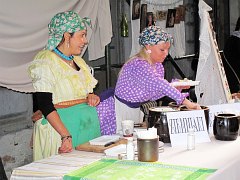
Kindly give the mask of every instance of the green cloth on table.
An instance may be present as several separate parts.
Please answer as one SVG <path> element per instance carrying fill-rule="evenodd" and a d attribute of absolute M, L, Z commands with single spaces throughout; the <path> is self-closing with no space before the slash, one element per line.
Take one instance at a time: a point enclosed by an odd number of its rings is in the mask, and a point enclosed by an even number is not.
<path fill-rule="evenodd" d="M 210 175 L 216 171 L 216 169 L 212 169 L 193 167 L 174 165 L 165 164 L 158 162 L 150 163 L 146 162 L 132 161 L 125 160 L 107 159 L 102 159 L 79 169 L 72 172 L 64 176 L 64 180 L 106 180 L 151 180 L 167 180 L 171 179 L 178 180 L 201 180 L 206 179 Z"/>

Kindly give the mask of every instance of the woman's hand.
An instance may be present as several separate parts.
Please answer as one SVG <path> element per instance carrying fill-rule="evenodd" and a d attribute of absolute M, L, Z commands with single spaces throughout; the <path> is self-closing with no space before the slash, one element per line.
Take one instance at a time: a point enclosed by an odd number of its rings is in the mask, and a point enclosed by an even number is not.
<path fill-rule="evenodd" d="M 47 115 L 47 119 L 48 121 L 55 130 L 59 133 L 62 138 L 60 139 L 62 140 L 61 145 L 58 150 L 59 153 L 64 153 L 71 152 L 73 150 L 72 139 L 69 132 L 61 120 L 59 114 L 55 110 L 53 111 Z"/>
<path fill-rule="evenodd" d="M 42 112 L 40 110 L 36 110 L 38 111 L 34 112 L 31 118 L 33 122 L 35 122 L 41 119 L 42 119 Z"/>
<path fill-rule="evenodd" d="M 94 94 L 89 94 L 87 98 L 88 102 L 88 105 L 93 106 L 97 106 L 100 102 L 100 97 Z"/>
<path fill-rule="evenodd" d="M 184 105 L 189 109 L 201 110 L 202 109 L 200 105 L 196 103 L 192 102 L 187 99 L 185 99 L 182 104 Z"/>
<path fill-rule="evenodd" d="M 72 138 L 70 137 L 65 137 L 67 138 L 63 138 L 62 141 L 61 146 L 58 151 L 58 153 L 67 153 L 72 152 L 73 148 L 72 143 Z"/>
<path fill-rule="evenodd" d="M 236 99 L 240 99 L 240 93 L 233 93 L 232 96 L 232 98 Z"/>

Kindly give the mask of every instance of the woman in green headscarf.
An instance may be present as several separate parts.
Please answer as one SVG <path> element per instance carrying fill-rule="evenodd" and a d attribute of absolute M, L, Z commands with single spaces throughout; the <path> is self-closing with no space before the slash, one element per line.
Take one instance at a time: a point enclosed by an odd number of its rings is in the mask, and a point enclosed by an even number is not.
<path fill-rule="evenodd" d="M 100 136 L 100 126 L 95 106 L 99 104 L 100 98 L 93 94 L 93 88 L 97 85 L 97 80 L 91 75 L 89 67 L 82 58 L 78 57 L 87 43 L 87 29 L 86 25 L 90 25 L 90 19 L 86 18 L 82 18 L 75 12 L 69 11 L 59 13 L 54 16 L 48 26 L 49 30 L 49 38 L 46 48 L 38 53 L 29 67 L 29 74 L 32 79 L 33 85 L 36 91 L 35 96 L 39 110 L 43 113 L 43 118 L 34 124 L 33 147 L 33 153 L 34 160 L 38 160 L 59 153 L 71 152 L 77 145 L 87 142 L 92 139 Z"/>

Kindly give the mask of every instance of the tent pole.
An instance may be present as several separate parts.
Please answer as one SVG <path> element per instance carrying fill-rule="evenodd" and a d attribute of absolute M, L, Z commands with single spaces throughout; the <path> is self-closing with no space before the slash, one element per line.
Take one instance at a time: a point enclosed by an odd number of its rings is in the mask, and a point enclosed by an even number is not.
<path fill-rule="evenodd" d="M 111 85 L 111 65 L 110 58 L 109 45 L 105 46 L 105 58 L 106 72 L 106 88 L 108 89 Z"/>

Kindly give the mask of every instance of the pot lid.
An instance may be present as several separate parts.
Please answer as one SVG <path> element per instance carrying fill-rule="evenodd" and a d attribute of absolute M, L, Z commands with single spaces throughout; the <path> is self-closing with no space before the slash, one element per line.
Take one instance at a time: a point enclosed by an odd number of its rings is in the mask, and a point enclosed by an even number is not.
<path fill-rule="evenodd" d="M 153 107 L 149 108 L 150 111 L 159 112 L 168 112 L 177 111 L 177 110 L 172 108 L 168 106 L 163 107 L 165 106 L 160 106 L 158 107 Z"/>

